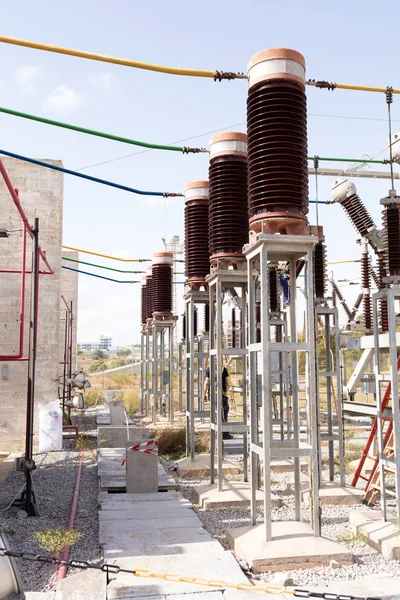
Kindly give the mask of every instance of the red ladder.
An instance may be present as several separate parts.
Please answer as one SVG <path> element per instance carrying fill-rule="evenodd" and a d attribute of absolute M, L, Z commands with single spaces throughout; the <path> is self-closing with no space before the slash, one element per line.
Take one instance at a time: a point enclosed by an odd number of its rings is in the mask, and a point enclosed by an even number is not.
<path fill-rule="evenodd" d="M 376 417 L 373 423 L 370 434 L 367 441 L 357 468 L 353 477 L 351 484 L 355 488 L 360 478 L 367 482 L 366 489 L 367 489 L 372 477 L 371 475 L 368 477 L 362 474 L 363 467 L 367 458 L 373 459 L 374 463 L 373 468 L 371 473 L 373 473 L 377 470 L 379 463 L 379 455 L 373 456 L 369 454 L 372 443 L 377 436 L 378 418 Z M 381 402 L 381 412 L 383 413 L 389 402 L 391 395 L 391 383 L 389 382 Z M 397 361 L 397 368 L 399 371 L 400 365 L 400 354 Z M 385 420 L 391 420 L 391 417 L 386 417 Z M 384 444 L 387 440 L 385 435 Z"/>

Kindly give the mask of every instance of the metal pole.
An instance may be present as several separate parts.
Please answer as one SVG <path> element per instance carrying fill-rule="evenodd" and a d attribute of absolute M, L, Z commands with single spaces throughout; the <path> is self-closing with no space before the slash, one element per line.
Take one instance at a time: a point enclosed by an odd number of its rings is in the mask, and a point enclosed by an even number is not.
<path fill-rule="evenodd" d="M 390 371 L 392 390 L 392 400 L 393 423 L 394 445 L 394 453 L 395 461 L 399 461 L 400 453 L 400 406 L 398 401 L 399 395 L 399 381 L 397 365 L 397 354 L 396 323 L 395 298 L 400 296 L 399 289 L 393 288 L 387 291 L 388 301 L 389 336 Z M 397 518 L 400 521 L 400 469 L 397 465 L 395 468 L 396 494 Z"/>
<path fill-rule="evenodd" d="M 32 289 L 31 312 L 29 343 L 28 386 L 27 384 L 27 424 L 26 439 L 25 462 L 25 474 L 26 478 L 25 501 L 24 508 L 29 517 L 37 515 L 37 511 L 34 492 L 32 486 L 32 472 L 36 467 L 33 457 L 34 416 L 35 386 L 35 375 L 37 344 L 38 314 L 39 263 L 39 219 L 35 217 L 33 232 L 32 231 L 33 240 Z"/>
<path fill-rule="evenodd" d="M 222 371 L 223 367 L 222 354 L 222 289 L 220 278 L 218 276 L 216 283 L 216 361 L 216 384 L 217 434 L 217 444 L 218 492 L 222 491 L 223 483 L 222 462 L 223 464 L 223 442 L 222 419 L 223 404 L 222 397 Z M 215 379 L 211 378 L 210 386 L 215 386 Z"/>
<path fill-rule="evenodd" d="M 254 449 L 253 445 L 258 444 L 258 410 L 257 377 L 257 350 L 254 350 L 254 345 L 256 341 L 256 304 L 255 281 L 253 275 L 253 259 L 248 259 L 247 263 L 248 275 L 248 313 L 247 336 L 247 342 L 249 346 L 249 394 L 250 416 L 250 470 L 251 492 L 251 524 L 255 526 L 257 516 L 256 497 L 256 493 L 258 489 L 258 456 Z"/>
<path fill-rule="evenodd" d="M 62 402 L 62 406 L 63 418 L 64 416 L 65 409 L 66 391 L 67 366 L 67 338 L 68 332 L 67 334 L 68 320 L 68 311 L 66 311 L 65 314 L 65 322 L 64 345 L 64 350 L 63 373 L 63 383 Z"/>

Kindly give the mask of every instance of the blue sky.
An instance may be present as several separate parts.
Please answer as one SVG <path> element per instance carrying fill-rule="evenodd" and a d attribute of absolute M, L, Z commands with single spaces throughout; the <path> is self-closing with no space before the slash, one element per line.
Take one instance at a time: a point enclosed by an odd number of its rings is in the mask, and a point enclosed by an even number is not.
<path fill-rule="evenodd" d="M 268 47 L 287 46 L 304 54 L 309 78 L 364 85 L 400 87 L 398 72 L 398 41 L 389 31 L 399 12 L 398 2 L 352 1 L 265 1 L 139 2 L 124 0 L 57 3 L 43 0 L 34 3 L 22 0 L 17 3 L 3 3 L 1 34 L 122 57 L 179 67 L 244 71 L 251 55 Z M 215 83 L 210 79 L 180 77 L 138 70 L 1 44 L 0 103 L 4 106 L 133 138 L 166 144 L 199 136 L 187 143 L 207 147 L 211 131 L 225 129 L 245 131 L 246 81 Z M 138 152 L 138 148 L 0 115 L 1 148 L 28 156 L 61 159 L 66 167 L 138 188 L 165 191 L 180 191 L 189 180 L 207 178 L 207 156 L 152 151 L 114 160 Z M 64 191 L 64 244 L 126 257 L 146 257 L 163 249 L 161 238 L 183 233 L 183 199 L 158 200 L 140 197 L 66 176 Z M 308 110 L 309 154 L 348 157 L 379 154 L 388 144 L 385 95 L 342 91 L 331 92 L 308 88 Z M 118 285 L 80 276 L 79 339 L 90 341 L 102 333 L 112 335 L 119 344 L 139 341 L 139 285 Z M 320 207 L 320 223 L 324 225 L 330 261 L 360 256 L 353 229 L 339 206 Z M 380 199 L 388 194 L 389 181 L 357 180 L 358 191 L 374 218 L 380 223 Z M 359 276 L 357 264 L 334 267 L 337 279 Z M 319 177 L 320 200 L 330 198 L 330 178 Z M 342 289 L 351 304 L 359 290 L 354 286 Z M 392 118 L 400 120 L 399 97 L 395 97 Z M 314 180 L 310 182 L 310 198 L 314 198 Z M 400 121 L 394 124 L 394 131 L 400 128 Z"/>

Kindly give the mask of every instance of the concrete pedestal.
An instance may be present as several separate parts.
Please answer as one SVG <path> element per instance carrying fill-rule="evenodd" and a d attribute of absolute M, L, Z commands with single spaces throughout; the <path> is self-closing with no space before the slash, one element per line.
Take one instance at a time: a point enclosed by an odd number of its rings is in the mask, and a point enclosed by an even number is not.
<path fill-rule="evenodd" d="M 158 492 L 158 455 L 149 454 L 139 451 L 126 451 L 126 493 L 141 493 Z M 126 447 L 129 447 L 149 440 L 135 440 L 126 442 Z"/>
<path fill-rule="evenodd" d="M 341 486 L 334 482 L 325 482 L 319 491 L 320 506 L 339 505 L 353 505 L 362 504 L 365 492 L 362 490 L 348 486 Z M 309 485 L 308 481 L 301 482 L 301 500 L 308 505 L 310 500 Z M 287 486 L 288 493 L 294 494 L 295 485 L 292 483 Z"/>
<path fill-rule="evenodd" d="M 307 569 L 322 566 L 328 566 L 331 560 L 335 560 L 342 565 L 352 564 L 353 560 L 352 555 L 346 547 L 328 538 L 320 537 L 315 537 L 312 529 L 308 524 L 292 521 L 272 522 L 272 541 L 265 542 L 265 528 L 264 524 L 253 526 L 231 529 L 226 532 L 228 542 L 230 547 L 234 552 L 237 558 L 247 563 L 256 572 L 279 571 L 299 569 Z"/>
<path fill-rule="evenodd" d="M 220 509 L 234 507 L 249 507 L 251 500 L 251 488 L 249 482 L 224 482 L 223 486 L 223 490 L 219 492 L 216 484 L 194 488 L 196 502 L 200 508 L 207 510 Z M 280 508 L 283 504 L 282 499 L 273 496 L 271 500 L 273 508 Z M 263 492 L 260 490 L 256 490 L 256 504 L 260 507 L 263 503 Z"/>
<path fill-rule="evenodd" d="M 110 425 L 116 427 L 125 425 L 125 411 L 124 404 L 123 400 L 113 399 L 109 401 L 110 415 Z"/>
<path fill-rule="evenodd" d="M 277 459 L 273 459 L 270 464 L 271 472 L 276 473 L 294 472 L 294 459 L 283 459 L 279 460 Z M 301 472 L 308 472 L 308 462 L 305 458 L 300 460 L 301 468 Z"/>
<path fill-rule="evenodd" d="M 364 512 L 354 511 L 350 513 L 350 524 L 354 532 L 362 534 L 365 538 L 366 543 L 376 550 L 381 553 L 384 558 L 390 560 L 400 560 L 400 542 L 399 527 L 394 514 L 388 514 L 389 521 L 383 521 L 380 511 L 367 510 Z"/>
<path fill-rule="evenodd" d="M 141 440 L 148 439 L 149 435 L 148 429 L 140 427 L 130 426 L 129 429 L 129 437 L 128 435 L 128 431 L 126 426 L 115 427 L 110 425 L 111 426 L 104 426 L 98 427 L 98 448 L 121 448 L 125 447 L 127 439 L 136 439 Z"/>
<path fill-rule="evenodd" d="M 183 458 L 177 461 L 177 472 L 180 477 L 210 477 L 210 454 L 201 454 L 195 456 L 193 461 L 190 457 Z M 239 469 L 234 463 L 224 458 L 222 468 L 224 474 L 234 475 L 239 473 Z M 215 458 L 215 462 L 216 474 L 217 472 L 217 461 Z"/>

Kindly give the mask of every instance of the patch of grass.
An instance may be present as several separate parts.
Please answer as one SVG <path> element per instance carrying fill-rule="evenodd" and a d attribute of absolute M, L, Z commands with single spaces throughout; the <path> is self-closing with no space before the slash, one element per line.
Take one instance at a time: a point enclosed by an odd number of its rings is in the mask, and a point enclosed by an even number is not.
<path fill-rule="evenodd" d="M 337 539 L 347 545 L 356 542 L 362 544 L 366 544 L 368 540 L 368 536 L 361 528 L 356 531 L 348 532 L 338 535 Z"/>
<path fill-rule="evenodd" d="M 172 460 L 176 460 L 183 457 L 186 451 L 186 428 L 181 428 L 177 429 L 171 428 L 164 428 L 166 429 L 152 430 L 150 432 L 150 437 L 154 439 L 158 448 L 159 455 L 166 457 Z"/>
<path fill-rule="evenodd" d="M 76 441 L 76 449 L 80 451 L 81 450 L 85 450 L 91 452 L 95 451 L 94 450 L 94 442 L 90 439 L 88 435 L 82 434 L 81 434 Z"/>
<path fill-rule="evenodd" d="M 72 530 L 68 530 L 60 528 L 51 528 L 43 531 L 34 533 L 33 537 L 39 547 L 45 550 L 55 558 L 60 558 L 67 546 L 73 546 L 83 535 L 82 533 L 73 529 Z"/>

